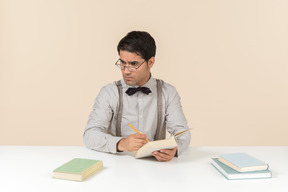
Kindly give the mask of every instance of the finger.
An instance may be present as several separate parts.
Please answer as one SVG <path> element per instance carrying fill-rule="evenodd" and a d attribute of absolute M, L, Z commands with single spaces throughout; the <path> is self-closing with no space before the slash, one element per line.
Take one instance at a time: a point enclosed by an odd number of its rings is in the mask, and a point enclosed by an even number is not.
<path fill-rule="evenodd" d="M 170 156 L 175 156 L 177 149 L 177 147 L 176 147 L 172 149 L 161 149 L 160 152 L 163 153 L 164 153 Z"/>
<path fill-rule="evenodd" d="M 158 152 L 160 151 L 156 151 L 152 153 L 153 155 L 157 160 L 162 162 L 171 160 L 173 157 L 172 155 L 172 157 L 166 154 L 167 153 Z"/>
<path fill-rule="evenodd" d="M 137 134 L 136 133 L 135 138 L 142 139 L 147 139 L 147 138 L 146 134 L 140 133 L 142 134 Z"/>
<path fill-rule="evenodd" d="M 137 141 L 136 139 L 133 145 L 134 149 L 138 150 L 140 148 L 147 143 L 146 141 L 142 139 L 138 139 Z"/>
<path fill-rule="evenodd" d="M 143 145 L 147 143 L 147 137 L 137 137 L 139 138 L 134 138 L 134 142 L 141 143 Z"/>
<path fill-rule="evenodd" d="M 151 154 L 159 161 L 170 161 L 175 155 L 177 151 L 177 147 L 176 147 L 172 149 L 162 149 L 159 151 L 155 151 Z"/>
<path fill-rule="evenodd" d="M 172 160 L 170 158 L 166 158 L 161 156 L 153 156 L 160 162 L 166 162 Z"/>
<path fill-rule="evenodd" d="M 144 139 L 136 139 L 135 142 L 138 143 L 142 144 L 143 145 L 147 143 L 148 142 Z"/>
<path fill-rule="evenodd" d="M 142 136 L 139 135 L 141 134 L 134 134 L 129 136 L 128 137 L 130 142 L 140 142 L 145 141 L 146 138 Z"/>

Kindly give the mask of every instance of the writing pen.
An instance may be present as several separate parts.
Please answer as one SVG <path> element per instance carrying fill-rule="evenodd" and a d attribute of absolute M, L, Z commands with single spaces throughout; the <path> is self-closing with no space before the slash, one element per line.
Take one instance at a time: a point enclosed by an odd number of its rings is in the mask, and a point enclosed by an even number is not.
<path fill-rule="evenodd" d="M 140 132 L 129 123 L 127 124 L 139 134 L 142 134 Z M 150 142 L 148 141 L 150 140 L 146 139 L 147 142 Z"/>

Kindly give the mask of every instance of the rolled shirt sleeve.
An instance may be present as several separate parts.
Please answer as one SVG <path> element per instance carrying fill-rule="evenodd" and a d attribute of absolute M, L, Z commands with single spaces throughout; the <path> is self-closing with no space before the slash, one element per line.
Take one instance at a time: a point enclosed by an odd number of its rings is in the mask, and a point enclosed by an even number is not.
<path fill-rule="evenodd" d="M 121 137 L 114 136 L 109 133 L 109 128 L 111 121 L 113 117 L 114 111 L 113 107 L 111 106 L 114 99 L 110 98 L 114 96 L 109 93 L 109 89 L 115 90 L 114 85 L 110 84 L 110 85 L 103 87 L 100 91 L 96 99 L 95 98 L 95 103 L 93 107 L 93 111 L 90 113 L 87 125 L 85 129 L 83 138 L 85 146 L 88 148 L 99 151 L 111 153 L 117 153 L 117 143 L 123 138 Z"/>

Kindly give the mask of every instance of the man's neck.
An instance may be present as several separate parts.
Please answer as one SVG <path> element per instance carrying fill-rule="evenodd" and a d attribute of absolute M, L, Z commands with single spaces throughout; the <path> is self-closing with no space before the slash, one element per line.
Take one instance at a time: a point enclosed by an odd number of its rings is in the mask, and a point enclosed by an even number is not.
<path fill-rule="evenodd" d="M 146 84 L 151 78 L 151 74 L 150 72 L 148 78 L 145 82 L 144 80 L 142 84 L 142 82 L 136 85 L 140 87 Z"/>

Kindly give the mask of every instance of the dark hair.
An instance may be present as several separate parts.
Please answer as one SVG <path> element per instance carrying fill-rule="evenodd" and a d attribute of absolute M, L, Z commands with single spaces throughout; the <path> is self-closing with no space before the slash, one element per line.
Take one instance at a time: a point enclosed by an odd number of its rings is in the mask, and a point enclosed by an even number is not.
<path fill-rule="evenodd" d="M 129 32 L 125 37 L 121 39 L 117 47 L 118 54 L 120 54 L 120 50 L 126 51 L 138 54 L 139 55 L 144 59 L 147 61 L 152 57 L 154 57 L 156 53 L 156 46 L 155 42 L 153 38 L 149 33 L 142 31 L 131 31 L 133 32 Z"/>

